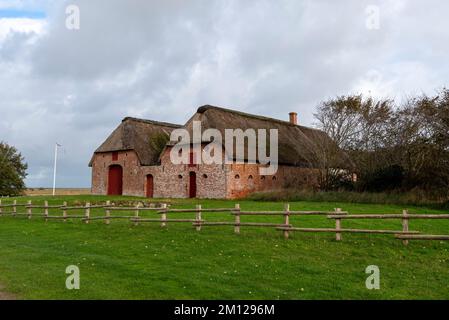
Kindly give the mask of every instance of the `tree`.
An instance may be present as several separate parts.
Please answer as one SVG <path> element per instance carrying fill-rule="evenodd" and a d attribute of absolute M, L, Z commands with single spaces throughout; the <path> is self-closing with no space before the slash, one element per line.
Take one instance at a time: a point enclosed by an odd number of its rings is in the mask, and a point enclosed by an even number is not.
<path fill-rule="evenodd" d="M 327 133 L 350 157 L 355 164 L 358 178 L 357 189 L 363 191 L 412 190 L 416 188 L 429 192 L 432 196 L 449 195 L 449 90 L 443 89 L 435 96 L 424 95 L 410 98 L 401 105 L 397 106 L 390 99 L 378 100 L 371 98 L 364 99 L 361 95 L 339 97 L 321 103 L 315 116 L 318 121 L 318 127 Z M 327 152 L 333 149 L 326 147 Z"/>
<path fill-rule="evenodd" d="M 150 147 L 158 154 L 160 154 L 166 145 L 169 140 L 169 135 L 166 133 L 162 132 L 158 132 L 150 136 L 150 140 L 149 138 L 150 143 Z"/>
<path fill-rule="evenodd" d="M 0 195 L 11 196 L 15 196 L 21 194 L 25 188 L 24 180 L 26 176 L 27 165 L 24 161 L 24 159 L 15 147 L 9 145 L 3 142 L 0 142 Z"/>
<path fill-rule="evenodd" d="M 360 130 L 360 124 L 359 120 L 360 116 L 360 111 L 362 103 L 362 95 L 357 95 L 355 96 L 340 96 L 335 99 L 331 99 L 323 102 L 318 106 L 317 111 L 314 115 L 318 122 L 317 124 L 318 128 L 326 132 L 337 145 L 343 149 L 350 149 L 352 144 L 356 141 Z"/>
<path fill-rule="evenodd" d="M 406 172 L 406 182 L 408 189 L 417 186 L 423 189 L 428 190 L 438 190 L 447 191 L 449 187 L 449 90 L 443 89 L 436 97 L 429 97 L 425 95 L 409 99 L 403 108 L 397 112 L 395 122 L 397 122 L 395 128 L 396 145 L 401 155 L 401 162 Z"/>
<path fill-rule="evenodd" d="M 332 170 L 326 169 L 327 174 L 326 183 L 327 188 L 335 186 L 348 185 L 348 181 L 351 177 L 348 171 L 343 169 L 350 169 L 348 165 L 352 160 L 356 165 L 356 172 L 359 180 L 363 181 L 366 175 L 370 175 L 379 170 L 379 163 L 378 159 L 380 155 L 377 151 L 385 147 L 386 143 L 385 139 L 389 131 L 389 120 L 393 112 L 392 101 L 387 99 L 377 101 L 372 98 L 365 99 L 361 95 L 341 96 L 321 103 L 318 107 L 315 117 L 318 120 L 317 127 L 327 133 L 338 148 L 333 147 L 329 142 L 323 145 L 322 157 L 328 164 Z M 341 150 L 351 157 L 346 159 L 345 155 Z M 348 160 L 342 163 L 341 159 Z"/>

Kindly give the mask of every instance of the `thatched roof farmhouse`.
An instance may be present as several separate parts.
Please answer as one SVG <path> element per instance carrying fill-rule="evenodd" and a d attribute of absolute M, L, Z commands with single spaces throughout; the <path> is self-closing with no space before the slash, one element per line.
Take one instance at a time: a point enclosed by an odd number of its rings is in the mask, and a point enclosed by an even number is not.
<path fill-rule="evenodd" d="M 317 185 L 319 173 L 323 168 L 323 158 L 330 149 L 337 150 L 337 165 L 344 169 L 352 164 L 345 154 L 337 149 L 332 140 L 322 131 L 296 124 L 297 114 L 290 113 L 290 121 L 284 121 L 213 106 L 207 105 L 199 108 L 195 114 L 183 125 L 125 117 L 121 123 L 95 152 L 89 164 L 92 168 L 92 193 L 97 194 L 118 194 L 170 198 L 196 197 L 201 198 L 232 198 L 241 197 L 253 192 L 295 187 L 302 184 L 313 187 Z M 202 130 L 215 129 L 225 138 L 225 129 L 257 130 L 264 129 L 278 129 L 278 149 L 277 172 L 272 175 L 261 175 L 259 168 L 265 164 L 248 161 L 247 157 L 252 146 L 245 145 L 245 159 L 234 159 L 233 163 L 207 164 L 191 160 L 199 158 L 192 153 L 188 163 L 174 164 L 170 159 L 170 152 L 179 141 L 170 141 L 170 135 L 174 129 L 184 129 L 192 135 L 194 121 L 199 121 Z M 201 141 L 200 151 L 210 141 Z M 225 154 L 235 154 L 235 150 L 224 150 Z"/>

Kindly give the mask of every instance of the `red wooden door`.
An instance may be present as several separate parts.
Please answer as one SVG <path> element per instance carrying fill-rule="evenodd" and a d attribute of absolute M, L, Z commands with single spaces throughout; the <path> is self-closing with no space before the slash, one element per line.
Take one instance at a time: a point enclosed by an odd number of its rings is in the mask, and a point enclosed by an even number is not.
<path fill-rule="evenodd" d="M 117 165 L 114 165 L 109 167 L 108 181 L 108 195 L 122 195 L 123 179 L 123 170 L 121 166 Z"/>
<path fill-rule="evenodd" d="M 196 173 L 194 172 L 190 172 L 189 177 L 189 197 L 191 198 L 195 198 L 196 196 L 196 191 L 197 187 L 196 182 Z"/>
<path fill-rule="evenodd" d="M 150 173 L 150 175 L 147 175 L 146 182 L 146 194 L 147 198 L 153 198 L 154 191 L 154 187 L 153 182 L 154 184 L 153 177 Z"/>

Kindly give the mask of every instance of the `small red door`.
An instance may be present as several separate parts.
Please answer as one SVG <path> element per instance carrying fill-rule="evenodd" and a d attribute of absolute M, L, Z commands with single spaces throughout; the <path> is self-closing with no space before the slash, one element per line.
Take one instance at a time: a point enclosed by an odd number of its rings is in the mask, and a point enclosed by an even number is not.
<path fill-rule="evenodd" d="M 196 191 L 197 187 L 196 182 L 196 173 L 194 172 L 190 172 L 189 177 L 189 197 L 191 198 L 195 198 L 196 196 Z"/>
<path fill-rule="evenodd" d="M 147 198 L 153 198 L 154 188 L 153 181 L 153 177 L 150 173 L 150 175 L 147 175 L 146 182 L 146 194 Z"/>
<path fill-rule="evenodd" d="M 108 195 L 122 195 L 123 177 L 123 170 L 121 166 L 117 165 L 113 165 L 109 167 L 108 182 Z"/>

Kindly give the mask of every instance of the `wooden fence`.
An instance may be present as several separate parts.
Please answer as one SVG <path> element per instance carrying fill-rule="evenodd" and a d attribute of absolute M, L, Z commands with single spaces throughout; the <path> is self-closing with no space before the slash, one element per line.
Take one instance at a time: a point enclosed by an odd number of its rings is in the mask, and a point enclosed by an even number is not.
<path fill-rule="evenodd" d="M 351 232 L 352 229 L 341 229 L 341 221 L 345 219 L 398 219 L 402 221 L 402 230 L 398 231 L 386 230 L 359 230 L 356 232 L 394 234 L 396 239 L 401 239 L 404 245 L 408 245 L 408 240 L 449 240 L 449 235 L 421 235 L 419 231 L 409 231 L 409 220 L 418 219 L 449 219 L 449 214 L 409 214 L 407 210 L 403 210 L 403 214 L 364 214 L 340 216 L 334 215 L 329 215 L 328 219 L 335 219 L 336 225 L 336 229 L 339 232 L 340 236 L 336 238 L 337 241 L 341 240 L 341 236 L 341 232 Z"/>
<path fill-rule="evenodd" d="M 69 219 L 79 219 L 87 224 L 91 221 L 102 220 L 109 225 L 113 219 L 124 219 L 133 222 L 136 227 L 140 223 L 158 223 L 162 227 L 166 227 L 168 223 L 189 223 L 199 232 L 202 227 L 225 226 L 233 226 L 236 234 L 240 233 L 241 227 L 261 227 L 274 228 L 283 232 L 284 238 L 289 238 L 291 232 L 300 232 L 335 233 L 336 241 L 342 241 L 342 233 L 392 234 L 396 237 L 394 238 L 402 240 L 406 246 L 409 240 L 449 240 L 449 235 L 424 235 L 417 231 L 409 230 L 409 219 L 449 219 L 449 214 L 410 214 L 405 209 L 402 214 L 349 214 L 338 207 L 333 211 L 291 211 L 289 204 L 286 204 L 283 211 L 242 211 L 238 203 L 234 208 L 218 208 L 204 209 L 200 204 L 192 209 L 179 209 L 169 208 L 164 202 L 157 207 L 142 206 L 141 202 L 134 206 L 117 206 L 108 201 L 103 205 L 93 205 L 88 202 L 82 206 L 68 206 L 66 201 L 61 205 L 49 205 L 47 200 L 43 205 L 33 205 L 30 200 L 25 204 L 19 204 L 16 199 L 10 204 L 3 204 L 0 199 L 0 215 L 24 216 L 30 219 L 34 217 L 42 217 L 47 221 L 52 219 L 61 220 L 65 222 Z M 352 219 L 397 219 L 402 221 L 402 230 L 387 230 L 342 228 L 342 221 Z M 308 228 L 294 227 L 290 222 L 291 216 L 325 216 L 329 219 L 335 220 L 335 228 Z M 205 221 L 203 214 L 210 213 L 229 213 L 234 217 L 233 221 Z M 257 216 L 279 216 L 283 219 L 277 223 L 269 222 L 242 222 L 242 217 L 255 217 Z M 104 216 L 91 216 L 91 209 L 104 209 Z M 141 212 L 154 212 L 158 214 L 158 218 L 150 218 L 142 216 Z M 195 213 L 193 218 L 177 218 L 172 216 L 185 213 Z M 61 210 L 61 215 L 49 215 L 50 209 Z M 82 211 L 82 214 L 67 214 L 74 211 Z M 24 208 L 26 212 L 18 212 L 18 208 Z M 113 213 L 121 213 L 120 215 Z"/>
<path fill-rule="evenodd" d="M 419 234 L 419 231 L 410 231 L 408 227 L 408 220 L 410 217 L 405 210 L 403 215 L 392 214 L 376 215 L 368 214 L 348 215 L 347 212 L 342 212 L 340 208 L 336 208 L 336 214 L 328 213 L 327 218 L 335 220 L 335 228 L 306 228 L 284 227 L 277 228 L 284 231 L 315 232 L 335 233 L 336 241 L 342 241 L 342 233 L 356 233 L 379 234 L 394 234 L 397 238 Z M 346 228 L 342 228 L 342 220 L 347 219 L 377 219 L 375 218 L 394 219 L 402 219 L 402 230 L 386 230 L 364 229 Z M 430 215 L 413 215 L 413 217 L 418 216 L 423 218 Z M 443 218 L 447 215 L 434 215 Z M 448 214 L 446 218 L 449 218 Z"/>

